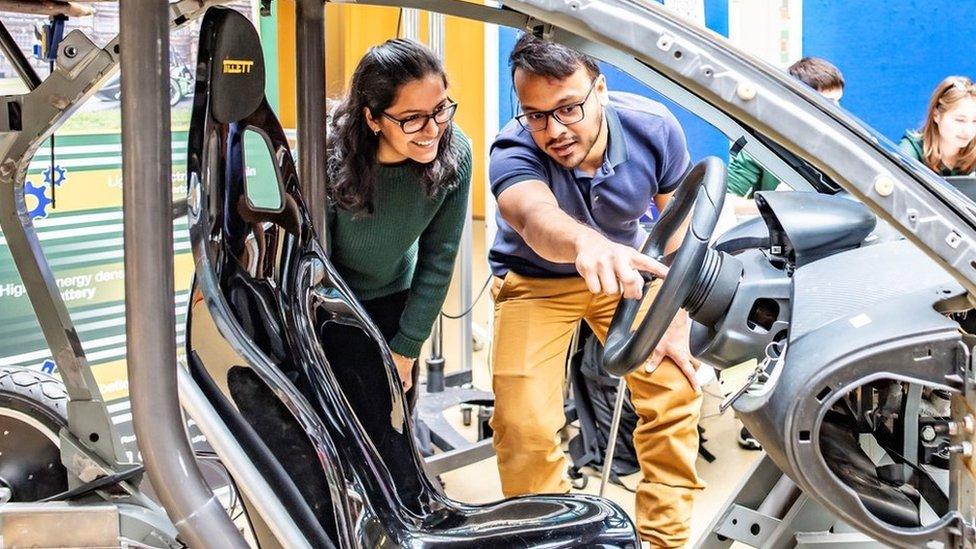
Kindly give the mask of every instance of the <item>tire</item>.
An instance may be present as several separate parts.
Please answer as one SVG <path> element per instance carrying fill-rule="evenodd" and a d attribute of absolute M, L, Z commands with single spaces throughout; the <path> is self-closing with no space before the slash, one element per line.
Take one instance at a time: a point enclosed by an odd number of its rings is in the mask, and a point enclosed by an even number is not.
<path fill-rule="evenodd" d="M 170 106 L 175 107 L 182 100 L 184 96 L 178 82 L 174 79 L 170 79 L 169 93 L 170 95 Z"/>
<path fill-rule="evenodd" d="M 62 383 L 48 374 L 16 366 L 2 366 L 0 370 L 0 451 L 3 457 L 0 461 L 0 487 L 10 489 L 6 495 L 11 501 L 22 502 L 37 501 L 68 489 L 67 472 L 60 460 L 59 430 L 67 425 L 67 394 Z"/>

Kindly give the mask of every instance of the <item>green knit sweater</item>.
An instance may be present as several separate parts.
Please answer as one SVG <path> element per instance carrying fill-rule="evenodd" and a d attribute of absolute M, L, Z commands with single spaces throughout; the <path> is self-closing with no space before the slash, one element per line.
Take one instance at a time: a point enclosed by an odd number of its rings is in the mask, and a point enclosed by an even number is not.
<path fill-rule="evenodd" d="M 374 213 L 358 215 L 338 208 L 330 217 L 331 260 L 360 300 L 369 300 L 410 289 L 407 304 L 399 322 L 399 330 L 389 344 L 393 351 L 407 357 L 417 357 L 424 342 L 428 338 L 445 299 L 452 275 L 460 238 L 465 220 L 470 189 L 472 152 L 468 138 L 455 126 L 452 151 L 459 159 L 459 169 L 453 187 L 429 199 L 419 183 L 415 168 L 410 162 L 379 166 L 374 194 Z"/>

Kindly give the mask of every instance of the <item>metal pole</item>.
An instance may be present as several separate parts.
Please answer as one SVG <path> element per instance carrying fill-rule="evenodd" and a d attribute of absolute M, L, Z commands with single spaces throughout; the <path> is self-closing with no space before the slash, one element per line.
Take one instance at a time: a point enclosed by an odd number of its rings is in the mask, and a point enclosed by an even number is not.
<path fill-rule="evenodd" d="M 148 475 L 161 502 L 185 542 L 192 547 L 208 547 L 217 539 L 224 547 L 247 548 L 246 543 L 202 477 L 187 438 L 178 398 L 175 321 L 174 308 L 171 147 L 169 95 L 169 12 L 167 0 L 144 1 L 122 0 L 120 7 L 121 51 L 123 187 L 125 298 L 128 377 L 134 429 Z"/>
<path fill-rule="evenodd" d="M 278 542 L 284 547 L 298 549 L 311 547 L 309 541 L 303 534 L 279 499 L 270 495 L 274 494 L 274 490 L 243 451 L 232 433 L 220 418 L 217 412 L 187 371 L 183 368 L 178 368 L 179 391 L 181 403 L 209 443 L 221 458 L 221 462 L 235 479 L 242 493 L 254 507 Z"/>
<path fill-rule="evenodd" d="M 298 166 L 303 196 L 317 235 L 324 248 L 329 251 L 327 230 L 326 185 L 326 135 L 324 130 L 326 117 L 325 90 L 326 86 L 325 63 L 325 39 L 324 2 L 320 0 L 296 0 L 296 34 L 297 80 L 297 112 Z"/>
<path fill-rule="evenodd" d="M 439 314 L 434 324 L 431 336 L 431 349 L 430 356 L 425 360 L 427 377 L 426 384 L 426 392 L 433 393 L 443 392 L 445 387 L 444 377 L 445 361 L 443 357 L 443 317 Z"/>
<path fill-rule="evenodd" d="M 599 494 L 603 498 L 605 489 L 609 481 L 616 442 L 620 424 L 625 393 L 627 389 L 625 378 L 621 376 L 617 389 L 617 393 L 609 438 L 607 448 L 603 462 L 603 466 Z"/>
<path fill-rule="evenodd" d="M 473 271 L 472 236 L 472 195 L 469 194 L 466 215 L 455 263 L 455 276 L 451 281 L 452 293 L 457 295 L 453 310 L 468 311 L 472 304 L 472 275 Z M 472 367 L 473 340 L 472 315 L 468 314 L 457 320 L 459 332 L 456 338 L 451 338 L 452 345 L 447 354 L 460 363 L 460 371 L 470 371 Z M 428 12 L 428 38 L 430 49 L 443 60 L 446 54 L 445 37 L 446 39 L 445 24 L 446 16 L 440 13 Z M 445 363 L 442 346 L 437 356 L 440 360 L 441 387 L 443 387 Z M 443 322 L 439 319 L 439 336 L 443 342 L 444 337 Z M 428 391 L 432 392 L 430 378 L 432 373 L 428 367 Z"/>
<path fill-rule="evenodd" d="M 445 15 L 437 12 L 428 12 L 428 32 L 430 48 L 443 60 L 445 55 L 445 31 L 444 27 L 445 21 Z"/>
<path fill-rule="evenodd" d="M 766 496 L 756 511 L 760 514 L 782 520 L 801 494 L 801 490 L 787 475 L 783 474 Z"/>
<path fill-rule="evenodd" d="M 0 22 L 0 47 L 18 74 L 31 91 L 37 88 L 41 84 L 41 79 L 23 54 L 2 22 Z"/>
<path fill-rule="evenodd" d="M 408 38 L 419 41 L 420 39 L 420 15 L 418 10 L 413 8 L 401 8 L 402 28 L 401 34 L 404 38 Z"/>
<path fill-rule="evenodd" d="M 466 215 L 459 245 L 459 249 L 455 264 L 455 271 L 456 275 L 452 281 L 452 286 L 457 288 L 456 311 L 467 311 L 472 307 L 473 293 L 472 289 L 473 267 L 473 228 L 472 195 L 469 194 L 466 209 Z M 459 333 L 453 347 L 458 354 L 457 358 L 461 371 L 471 371 L 473 367 L 472 363 L 473 353 L 473 312 L 457 320 Z"/>

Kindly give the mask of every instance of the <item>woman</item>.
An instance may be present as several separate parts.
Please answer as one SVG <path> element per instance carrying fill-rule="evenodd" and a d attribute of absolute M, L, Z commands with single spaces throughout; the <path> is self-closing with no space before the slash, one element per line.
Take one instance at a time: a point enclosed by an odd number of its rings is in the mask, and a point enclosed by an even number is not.
<path fill-rule="evenodd" d="M 942 176 L 971 175 L 976 167 L 976 86 L 969 78 L 958 76 L 950 76 L 941 82 L 934 91 L 928 106 L 925 122 L 919 132 L 911 131 L 907 132 L 901 141 L 900 146 L 903 151 L 922 162 L 932 170 Z"/>
<path fill-rule="evenodd" d="M 472 152 L 467 138 L 451 123 L 457 107 L 447 94 L 448 83 L 442 63 L 429 48 L 408 39 L 393 39 L 370 49 L 360 61 L 351 79 L 350 93 L 331 109 L 328 144 L 331 260 L 388 341 L 404 390 L 410 390 L 417 377 L 416 361 L 446 298 L 466 214 L 470 185 Z M 386 371 L 376 345 L 358 328 L 327 324 L 323 330 L 323 342 L 333 369 L 340 378 L 367 385 L 381 383 Z"/>

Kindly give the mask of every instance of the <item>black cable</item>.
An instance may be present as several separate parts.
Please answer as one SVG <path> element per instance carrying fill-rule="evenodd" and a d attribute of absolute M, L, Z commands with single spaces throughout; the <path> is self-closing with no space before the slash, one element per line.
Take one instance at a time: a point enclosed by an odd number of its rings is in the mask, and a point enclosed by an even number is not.
<path fill-rule="evenodd" d="M 99 478 L 81 485 L 75 488 L 39 500 L 40 503 L 47 502 L 65 500 L 70 500 L 90 493 L 98 490 L 119 484 L 143 472 L 144 468 L 141 464 L 121 472 Z"/>
<path fill-rule="evenodd" d="M 55 135 L 53 132 L 50 137 L 50 173 L 49 177 L 51 188 L 51 208 L 56 210 L 56 189 L 55 152 Z M 51 59 L 49 69 L 50 73 L 54 73 L 54 61 Z"/>
<path fill-rule="evenodd" d="M 492 279 L 493 275 L 489 275 L 474 301 L 469 308 L 462 313 L 458 315 L 451 315 L 443 312 L 439 313 L 444 317 L 450 319 L 459 319 L 463 318 L 472 312 L 473 309 L 477 304 L 483 296 L 485 291 L 488 287 Z"/>

